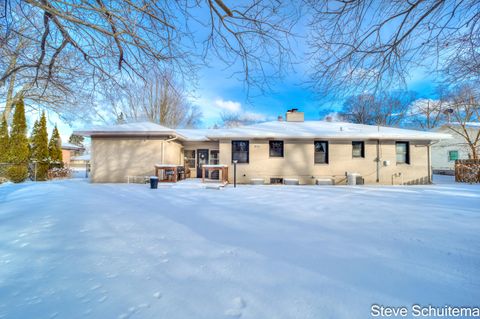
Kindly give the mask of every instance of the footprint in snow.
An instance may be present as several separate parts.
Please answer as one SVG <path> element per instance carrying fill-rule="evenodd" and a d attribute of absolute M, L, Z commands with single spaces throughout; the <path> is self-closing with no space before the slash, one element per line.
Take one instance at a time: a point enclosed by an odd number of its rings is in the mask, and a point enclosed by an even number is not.
<path fill-rule="evenodd" d="M 150 304 L 146 303 L 142 303 L 144 304 L 140 304 L 135 307 L 135 306 L 129 308 L 127 312 L 122 314 L 118 316 L 118 319 L 127 319 L 129 318 L 143 309 L 151 307 L 150 306 Z"/>
<path fill-rule="evenodd" d="M 102 285 L 98 284 L 93 286 L 89 289 L 93 291 L 94 290 L 96 290 L 102 287 Z"/>
<path fill-rule="evenodd" d="M 225 315 L 232 318 L 239 318 L 243 315 L 243 310 L 246 306 L 247 305 L 244 299 L 240 297 L 237 297 L 232 300 L 232 307 L 229 309 L 225 311 Z"/>

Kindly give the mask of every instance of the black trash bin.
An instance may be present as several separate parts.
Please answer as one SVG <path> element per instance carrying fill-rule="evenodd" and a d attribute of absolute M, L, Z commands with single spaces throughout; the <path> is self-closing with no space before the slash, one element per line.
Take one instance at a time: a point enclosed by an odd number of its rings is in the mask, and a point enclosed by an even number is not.
<path fill-rule="evenodd" d="M 151 189 L 157 189 L 158 187 L 158 177 L 156 176 L 151 176 L 150 179 L 150 185 Z"/>

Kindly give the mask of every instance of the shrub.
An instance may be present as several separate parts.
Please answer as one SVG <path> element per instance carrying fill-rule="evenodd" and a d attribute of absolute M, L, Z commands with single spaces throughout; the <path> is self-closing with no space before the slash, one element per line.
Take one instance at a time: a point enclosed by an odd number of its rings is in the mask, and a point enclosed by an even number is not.
<path fill-rule="evenodd" d="M 10 166 L 7 171 L 7 178 L 11 181 L 15 183 L 19 183 L 24 181 L 27 179 L 28 175 L 28 168 L 27 164 L 17 164 Z"/>
<path fill-rule="evenodd" d="M 48 177 L 49 179 L 60 178 L 67 178 L 71 177 L 71 170 L 67 168 L 63 167 L 64 168 L 55 167 L 53 168 L 51 168 L 48 172 Z"/>

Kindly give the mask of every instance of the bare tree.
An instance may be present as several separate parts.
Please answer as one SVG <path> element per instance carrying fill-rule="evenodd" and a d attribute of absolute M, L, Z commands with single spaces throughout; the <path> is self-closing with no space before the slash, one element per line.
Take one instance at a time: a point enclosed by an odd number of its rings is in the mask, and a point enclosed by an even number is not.
<path fill-rule="evenodd" d="M 366 94 L 348 97 L 343 106 L 342 111 L 338 114 L 345 120 L 349 122 L 360 124 L 374 124 L 374 116 L 372 115 L 372 111 L 377 108 L 377 103 L 374 95 Z"/>
<path fill-rule="evenodd" d="M 58 65 L 50 70 L 42 64 L 37 70 L 31 69 L 24 69 L 13 72 L 0 86 L 0 105 L 0 109 L 7 120 L 11 113 L 12 106 L 19 98 L 23 98 L 26 104 L 32 108 L 44 107 L 56 111 L 62 110 L 60 115 L 66 118 L 70 115 L 79 113 L 80 101 L 85 102 L 84 105 L 88 104 L 92 94 L 86 92 L 82 79 L 84 72 L 81 64 L 68 56 L 58 57 Z M 12 31 L 4 38 L 0 38 L 2 42 L 10 43 L 10 45 L 0 45 L 0 70 L 14 70 L 23 63 L 27 63 L 41 54 L 39 49 L 32 39 L 34 32 L 30 29 L 23 27 L 19 30 L 30 37 L 16 37 Z"/>
<path fill-rule="evenodd" d="M 201 114 L 198 109 L 190 104 L 187 98 L 186 93 L 175 81 L 172 75 L 160 75 L 155 73 L 151 73 L 145 76 L 146 81 L 141 81 L 126 83 L 120 87 L 113 88 L 109 87 L 105 92 L 105 100 L 110 104 L 113 115 L 117 120 L 117 122 L 128 122 L 149 121 L 173 128 L 178 127 L 193 127 L 198 125 L 201 120 Z"/>
<path fill-rule="evenodd" d="M 430 99 L 420 99 L 413 102 L 410 107 L 409 114 L 409 119 L 414 126 L 420 128 L 424 130 L 429 130 L 442 125 L 446 122 L 445 105 L 445 101 L 441 99 L 436 100 Z"/>
<path fill-rule="evenodd" d="M 9 86 L 5 93 L 6 106 L 5 111 L 9 113 L 12 98 L 16 95 L 25 95 L 30 91 L 32 101 L 36 103 L 48 96 L 45 92 L 56 90 L 52 95 L 54 100 L 62 96 L 74 97 L 76 92 L 63 82 L 69 79 L 84 82 L 77 86 L 93 91 L 104 81 L 122 83 L 126 79 L 135 80 L 144 77 L 151 69 L 166 70 L 190 79 L 199 65 L 203 65 L 213 59 L 220 59 L 228 66 L 241 67 L 243 78 L 247 84 L 263 88 L 268 77 L 281 75 L 284 71 L 283 65 L 289 61 L 290 51 L 288 45 L 292 27 L 298 14 L 289 1 L 271 0 L 251 0 L 228 5 L 221 0 L 180 0 L 164 1 L 146 0 L 142 1 L 122 0 L 69 1 L 55 0 L 10 0 L 6 17 L 0 18 L 1 26 L 0 88 Z"/>
<path fill-rule="evenodd" d="M 426 67 L 431 71 L 443 71 L 448 61 L 468 61 L 469 50 L 475 53 L 476 59 L 471 68 L 463 68 L 457 72 L 460 79 L 479 77 L 478 58 L 478 36 L 480 32 L 480 0 L 448 0 L 428 1 L 422 0 L 408 1 L 400 0 L 384 1 L 368 0 L 348 1 L 306 0 L 312 11 L 310 44 L 314 70 L 312 76 L 313 85 L 319 92 L 332 94 L 332 92 L 341 95 L 374 90 L 383 90 L 405 84 L 406 79 L 412 69 L 421 65 Z"/>
<path fill-rule="evenodd" d="M 477 87 L 463 85 L 452 90 L 448 98 L 448 110 L 452 117 L 453 122 L 449 124 L 449 129 L 463 137 L 470 150 L 472 159 L 479 159 L 480 151 L 480 95 Z"/>
<path fill-rule="evenodd" d="M 261 119 L 248 113 L 230 112 L 223 112 L 220 114 L 221 122 L 216 126 L 221 127 L 230 128 L 237 127 L 245 125 L 249 125 L 261 122 Z"/>
<path fill-rule="evenodd" d="M 343 119 L 353 123 L 374 125 L 399 126 L 406 117 L 409 106 L 415 95 L 413 92 L 395 91 L 396 92 L 381 93 L 377 95 L 368 94 L 364 94 L 348 97 L 344 104 L 342 110 L 339 114 Z"/>

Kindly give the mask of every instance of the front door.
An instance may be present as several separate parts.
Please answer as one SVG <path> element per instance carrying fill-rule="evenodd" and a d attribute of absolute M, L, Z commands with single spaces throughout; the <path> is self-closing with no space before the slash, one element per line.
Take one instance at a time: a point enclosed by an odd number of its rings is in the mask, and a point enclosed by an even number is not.
<path fill-rule="evenodd" d="M 196 173 L 197 178 L 201 178 L 202 176 L 202 165 L 204 164 L 208 164 L 209 162 L 209 150 L 207 149 L 198 149 L 197 152 L 197 175 Z M 208 178 L 208 174 L 206 173 L 207 176 L 204 177 Z"/>

